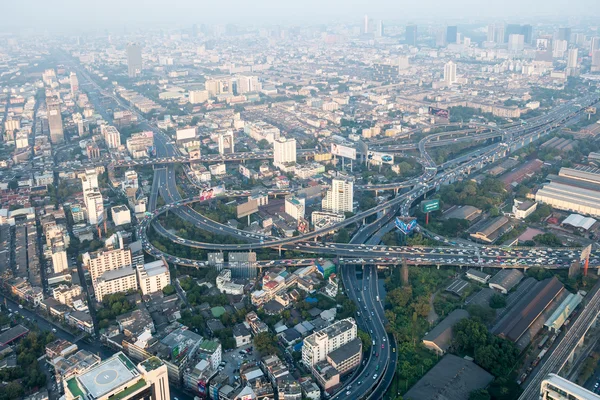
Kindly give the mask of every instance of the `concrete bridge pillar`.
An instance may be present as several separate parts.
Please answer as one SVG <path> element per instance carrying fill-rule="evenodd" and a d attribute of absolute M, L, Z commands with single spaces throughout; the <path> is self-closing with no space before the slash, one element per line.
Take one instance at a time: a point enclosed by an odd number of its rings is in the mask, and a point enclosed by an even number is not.
<path fill-rule="evenodd" d="M 396 186 L 396 188 L 394 188 L 394 193 L 396 197 L 397 195 L 399 190 Z"/>
<path fill-rule="evenodd" d="M 379 190 L 376 189 L 375 192 L 375 197 L 379 196 L 378 195 Z"/>
<path fill-rule="evenodd" d="M 363 218 L 362 224 L 365 225 L 366 225 L 366 218 Z"/>
<path fill-rule="evenodd" d="M 440 264 L 437 264 L 436 267 L 437 270 L 441 269 L 440 268 Z"/>
<path fill-rule="evenodd" d="M 282 248 L 281 244 L 278 248 L 279 256 L 280 258 L 281 256 Z"/>
<path fill-rule="evenodd" d="M 568 363 L 572 363 L 574 359 L 574 351 L 572 351 L 569 356 L 567 360 Z"/>
<path fill-rule="evenodd" d="M 591 328 L 596 328 L 598 323 L 598 318 L 595 318 L 592 323 Z"/>

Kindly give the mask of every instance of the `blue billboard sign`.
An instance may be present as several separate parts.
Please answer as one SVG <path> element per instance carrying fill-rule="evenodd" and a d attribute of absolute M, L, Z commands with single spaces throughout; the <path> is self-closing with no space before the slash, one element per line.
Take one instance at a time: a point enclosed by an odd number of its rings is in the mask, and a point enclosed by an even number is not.
<path fill-rule="evenodd" d="M 396 217 L 395 224 L 397 228 L 398 229 L 403 233 L 406 235 L 411 234 L 414 229 L 417 225 L 417 220 L 413 219 L 409 221 L 404 221 L 398 217 Z"/>

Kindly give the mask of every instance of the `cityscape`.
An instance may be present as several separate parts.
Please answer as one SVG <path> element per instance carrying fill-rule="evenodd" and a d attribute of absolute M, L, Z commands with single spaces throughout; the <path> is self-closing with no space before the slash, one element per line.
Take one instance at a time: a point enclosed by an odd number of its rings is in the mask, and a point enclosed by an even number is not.
<path fill-rule="evenodd" d="M 32 1 L 0 6 L 8 17 L 0 32 L 0 400 L 321 400 L 600 400 L 600 20 L 592 1 L 479 4 L 463 0 L 450 4 L 427 0 L 423 4 L 316 2 L 233 1 L 216 4 L 132 0 L 100 6 Z"/>

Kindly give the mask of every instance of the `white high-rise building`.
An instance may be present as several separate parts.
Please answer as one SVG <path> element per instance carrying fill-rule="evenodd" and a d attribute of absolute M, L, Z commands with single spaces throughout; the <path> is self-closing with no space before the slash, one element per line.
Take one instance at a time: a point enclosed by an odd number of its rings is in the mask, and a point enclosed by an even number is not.
<path fill-rule="evenodd" d="M 365 15 L 364 18 L 363 33 L 365 34 L 369 33 L 369 20 L 368 15 Z"/>
<path fill-rule="evenodd" d="M 99 251 L 91 253 L 84 253 L 82 257 L 82 263 L 88 270 L 93 281 L 106 272 L 109 271 L 132 265 L 132 259 L 131 250 L 118 248 L 113 250 L 103 251 Z"/>
<path fill-rule="evenodd" d="M 494 42 L 495 38 L 495 30 L 496 28 L 494 24 L 489 24 L 487 28 L 487 42 Z"/>
<path fill-rule="evenodd" d="M 508 50 L 514 52 L 518 52 L 523 50 L 524 48 L 524 42 L 525 38 L 524 35 L 518 34 L 510 34 L 508 40 Z"/>
<path fill-rule="evenodd" d="M 199 104 L 203 103 L 207 101 L 209 97 L 209 94 L 207 90 L 197 90 L 195 91 L 190 91 L 189 94 L 189 103 L 194 104 Z"/>
<path fill-rule="evenodd" d="M 540 389 L 540 400 L 568 399 L 571 400 L 600 400 L 600 396 L 566 379 L 555 374 L 551 373 L 542 381 Z"/>
<path fill-rule="evenodd" d="M 600 37 L 592 37 L 590 41 L 590 55 L 591 55 L 596 51 L 600 50 Z"/>
<path fill-rule="evenodd" d="M 54 144 L 58 144 L 64 142 L 64 134 L 61 111 L 60 102 L 57 98 L 48 98 L 46 104 L 47 102 L 48 121 L 50 133 L 51 142 Z"/>
<path fill-rule="evenodd" d="M 71 72 L 70 75 L 70 76 L 71 95 L 74 97 L 75 97 L 79 89 L 79 85 L 77 76 L 75 72 Z"/>
<path fill-rule="evenodd" d="M 564 57 L 568 47 L 568 41 L 566 40 L 554 40 L 553 43 L 553 57 L 556 58 L 560 58 Z"/>
<path fill-rule="evenodd" d="M 260 91 L 263 87 L 259 81 L 257 76 L 252 76 L 242 75 L 237 77 L 237 90 L 238 94 L 241 94 Z"/>
<path fill-rule="evenodd" d="M 280 137 L 274 141 L 274 151 L 273 155 L 274 159 L 273 163 L 275 167 L 281 168 L 296 162 L 297 157 L 296 150 L 296 139 L 286 138 Z"/>
<path fill-rule="evenodd" d="M 170 274 L 168 266 L 165 261 L 162 259 L 153 262 L 140 265 L 137 266 L 138 281 L 143 294 L 146 295 L 157 292 L 162 291 L 164 287 L 170 284 Z"/>
<path fill-rule="evenodd" d="M 227 131 L 229 132 L 219 134 L 218 139 L 218 146 L 219 154 L 229 154 L 235 152 L 234 147 L 234 135 L 233 131 Z"/>
<path fill-rule="evenodd" d="M 455 83 L 456 83 L 456 64 L 451 61 L 450 61 L 444 65 L 444 81 L 445 81 L 447 85 L 451 85 Z"/>
<path fill-rule="evenodd" d="M 83 193 L 92 190 L 99 188 L 98 179 L 97 173 L 95 169 L 87 169 L 84 174 L 80 176 L 82 184 L 82 189 Z"/>
<path fill-rule="evenodd" d="M 103 125 L 101 129 L 103 135 L 108 148 L 111 149 L 116 149 L 121 145 L 121 141 L 120 134 L 117 129 L 113 126 Z"/>
<path fill-rule="evenodd" d="M 305 198 L 298 198 L 294 196 L 288 196 L 285 200 L 285 213 L 289 215 L 296 220 L 301 219 L 299 218 L 304 218 L 305 214 Z"/>
<path fill-rule="evenodd" d="M 578 67 L 578 49 L 576 48 L 570 48 L 568 52 L 567 68 L 572 68 L 574 69 Z"/>
<path fill-rule="evenodd" d="M 322 210 L 331 211 L 335 213 L 353 212 L 353 180 L 337 179 L 333 179 L 331 187 L 327 192 L 322 201 Z"/>
<path fill-rule="evenodd" d="M 302 349 L 302 361 L 306 366 L 311 367 L 321 361 L 325 360 L 328 354 L 348 343 L 357 337 L 357 326 L 354 318 L 348 318 L 336 322 L 329 326 L 306 337 Z"/>
<path fill-rule="evenodd" d="M 103 198 L 98 188 L 93 190 L 90 190 L 84 193 L 84 201 L 86 206 L 88 218 L 88 223 L 91 225 L 96 225 L 102 223 L 104 220 L 104 211 Z"/>

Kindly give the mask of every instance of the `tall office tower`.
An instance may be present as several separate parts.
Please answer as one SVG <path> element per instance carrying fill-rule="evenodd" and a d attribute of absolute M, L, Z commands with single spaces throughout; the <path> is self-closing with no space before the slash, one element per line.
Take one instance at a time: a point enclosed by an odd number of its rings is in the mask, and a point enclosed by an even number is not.
<path fill-rule="evenodd" d="M 72 72 L 70 74 L 70 79 L 71 93 L 72 97 L 75 97 L 79 89 L 79 85 L 78 80 L 76 73 Z"/>
<path fill-rule="evenodd" d="M 406 31 L 405 36 L 406 44 L 413 46 L 416 46 L 417 41 L 418 31 L 417 25 L 410 25 L 406 27 Z"/>
<path fill-rule="evenodd" d="M 504 24 L 497 24 L 495 30 L 495 42 L 498 44 L 503 44 L 506 42 L 505 37 L 505 28 Z"/>
<path fill-rule="evenodd" d="M 98 189 L 94 189 L 89 191 L 84 194 L 84 201 L 86 206 L 88 217 L 88 223 L 91 225 L 98 225 L 104 221 L 104 208 L 102 195 Z"/>
<path fill-rule="evenodd" d="M 578 64 L 578 49 L 576 48 L 570 48 L 568 52 L 567 68 L 577 68 Z"/>
<path fill-rule="evenodd" d="M 518 52 L 523 50 L 524 48 L 524 35 L 518 34 L 512 34 L 509 36 L 508 45 L 508 50 L 512 52 Z"/>
<path fill-rule="evenodd" d="M 564 57 L 568 47 L 568 42 L 565 40 L 557 40 L 553 41 L 553 50 L 552 48 L 554 58 L 560 58 Z"/>
<path fill-rule="evenodd" d="M 560 399 L 581 400 L 600 400 L 600 396 L 570 381 L 555 374 L 551 373 L 541 382 L 540 393 L 540 400 Z"/>
<path fill-rule="evenodd" d="M 504 31 L 504 43 L 508 42 L 510 35 L 517 34 L 521 34 L 521 25 L 517 24 L 507 24 Z"/>
<path fill-rule="evenodd" d="M 564 40 L 568 42 L 570 41 L 571 35 L 571 28 L 563 27 L 565 28 L 559 28 L 558 34 L 557 37 L 558 40 Z"/>
<path fill-rule="evenodd" d="M 487 27 L 487 36 L 486 41 L 489 42 L 494 42 L 495 38 L 495 36 L 496 28 L 494 24 L 489 24 Z"/>
<path fill-rule="evenodd" d="M 197 24 L 193 24 L 192 27 L 191 34 L 192 32 L 192 37 L 197 37 L 198 35 L 198 26 Z"/>
<path fill-rule="evenodd" d="M 451 43 L 458 43 L 458 37 L 457 26 L 448 26 L 446 30 L 446 42 L 450 44 Z"/>
<path fill-rule="evenodd" d="M 336 213 L 353 212 L 353 180 L 337 179 L 338 178 L 332 180 L 331 189 L 328 190 L 322 201 L 322 210 L 331 211 Z"/>
<path fill-rule="evenodd" d="M 105 140 L 108 149 L 117 149 L 121 144 L 121 140 L 119 131 L 113 126 L 106 125 L 102 125 L 101 130 Z"/>
<path fill-rule="evenodd" d="M 256 92 L 261 90 L 262 86 L 259 81 L 257 76 L 252 76 L 242 75 L 237 78 L 237 92 L 240 94 L 251 92 Z"/>
<path fill-rule="evenodd" d="M 60 105 L 59 99 L 55 97 L 47 99 L 48 120 L 50 132 L 50 139 L 52 144 L 58 144 L 64 142 L 64 135 Z"/>
<path fill-rule="evenodd" d="M 285 166 L 296 162 L 296 139 L 286 138 L 281 137 L 277 139 L 273 142 L 274 147 L 273 158 L 274 158 L 273 165 L 279 167 Z"/>
<path fill-rule="evenodd" d="M 218 146 L 219 154 L 224 155 L 222 154 L 227 154 L 234 153 L 234 135 L 233 131 L 227 131 L 229 132 L 219 134 L 218 139 Z"/>
<path fill-rule="evenodd" d="M 336 322 L 329 326 L 308 336 L 304 340 L 304 344 L 302 350 L 302 361 L 307 367 L 312 367 L 319 362 L 325 360 L 328 354 L 348 343 L 357 337 L 357 326 L 354 318 L 348 318 Z"/>
<path fill-rule="evenodd" d="M 365 14 L 364 18 L 363 27 L 363 33 L 365 34 L 369 33 L 369 20 L 368 15 Z"/>
<path fill-rule="evenodd" d="M 196 90 L 194 91 L 190 91 L 189 94 L 189 103 L 192 104 L 198 104 L 203 103 L 207 101 L 209 97 L 208 91 L 204 90 Z"/>
<path fill-rule="evenodd" d="M 85 194 L 87 191 L 94 190 L 99 188 L 97 171 L 94 169 L 87 169 L 80 177 L 82 184 L 82 190 Z"/>
<path fill-rule="evenodd" d="M 449 85 L 453 85 L 456 81 L 456 64 L 451 61 L 450 61 L 444 65 L 444 81 Z"/>
<path fill-rule="evenodd" d="M 521 33 L 524 37 L 524 42 L 529 45 L 531 44 L 533 36 L 533 29 L 531 25 L 527 24 L 521 26 Z"/>
<path fill-rule="evenodd" d="M 383 37 L 384 35 L 384 28 L 383 21 L 380 20 L 377 25 L 375 33 L 376 38 L 377 37 Z"/>
<path fill-rule="evenodd" d="M 122 400 L 167 400 L 171 398 L 170 393 L 167 366 L 158 358 L 153 356 L 140 363 L 136 366 L 125 354 L 119 352 L 95 366 L 84 370 L 65 380 L 64 385 L 65 392 L 64 396 L 66 400 L 84 399 L 89 400 L 106 400 L 110 398 Z"/>
<path fill-rule="evenodd" d="M 590 50 L 589 54 L 592 55 L 595 51 L 600 50 L 600 37 L 592 37 L 590 41 Z"/>
<path fill-rule="evenodd" d="M 142 68 L 142 48 L 140 44 L 136 43 L 129 43 L 127 46 L 127 54 L 128 76 L 131 77 L 135 77 L 141 74 Z"/>
<path fill-rule="evenodd" d="M 600 71 L 600 50 L 596 50 L 592 53 L 592 57 L 591 70 L 592 72 L 596 72 Z"/>

